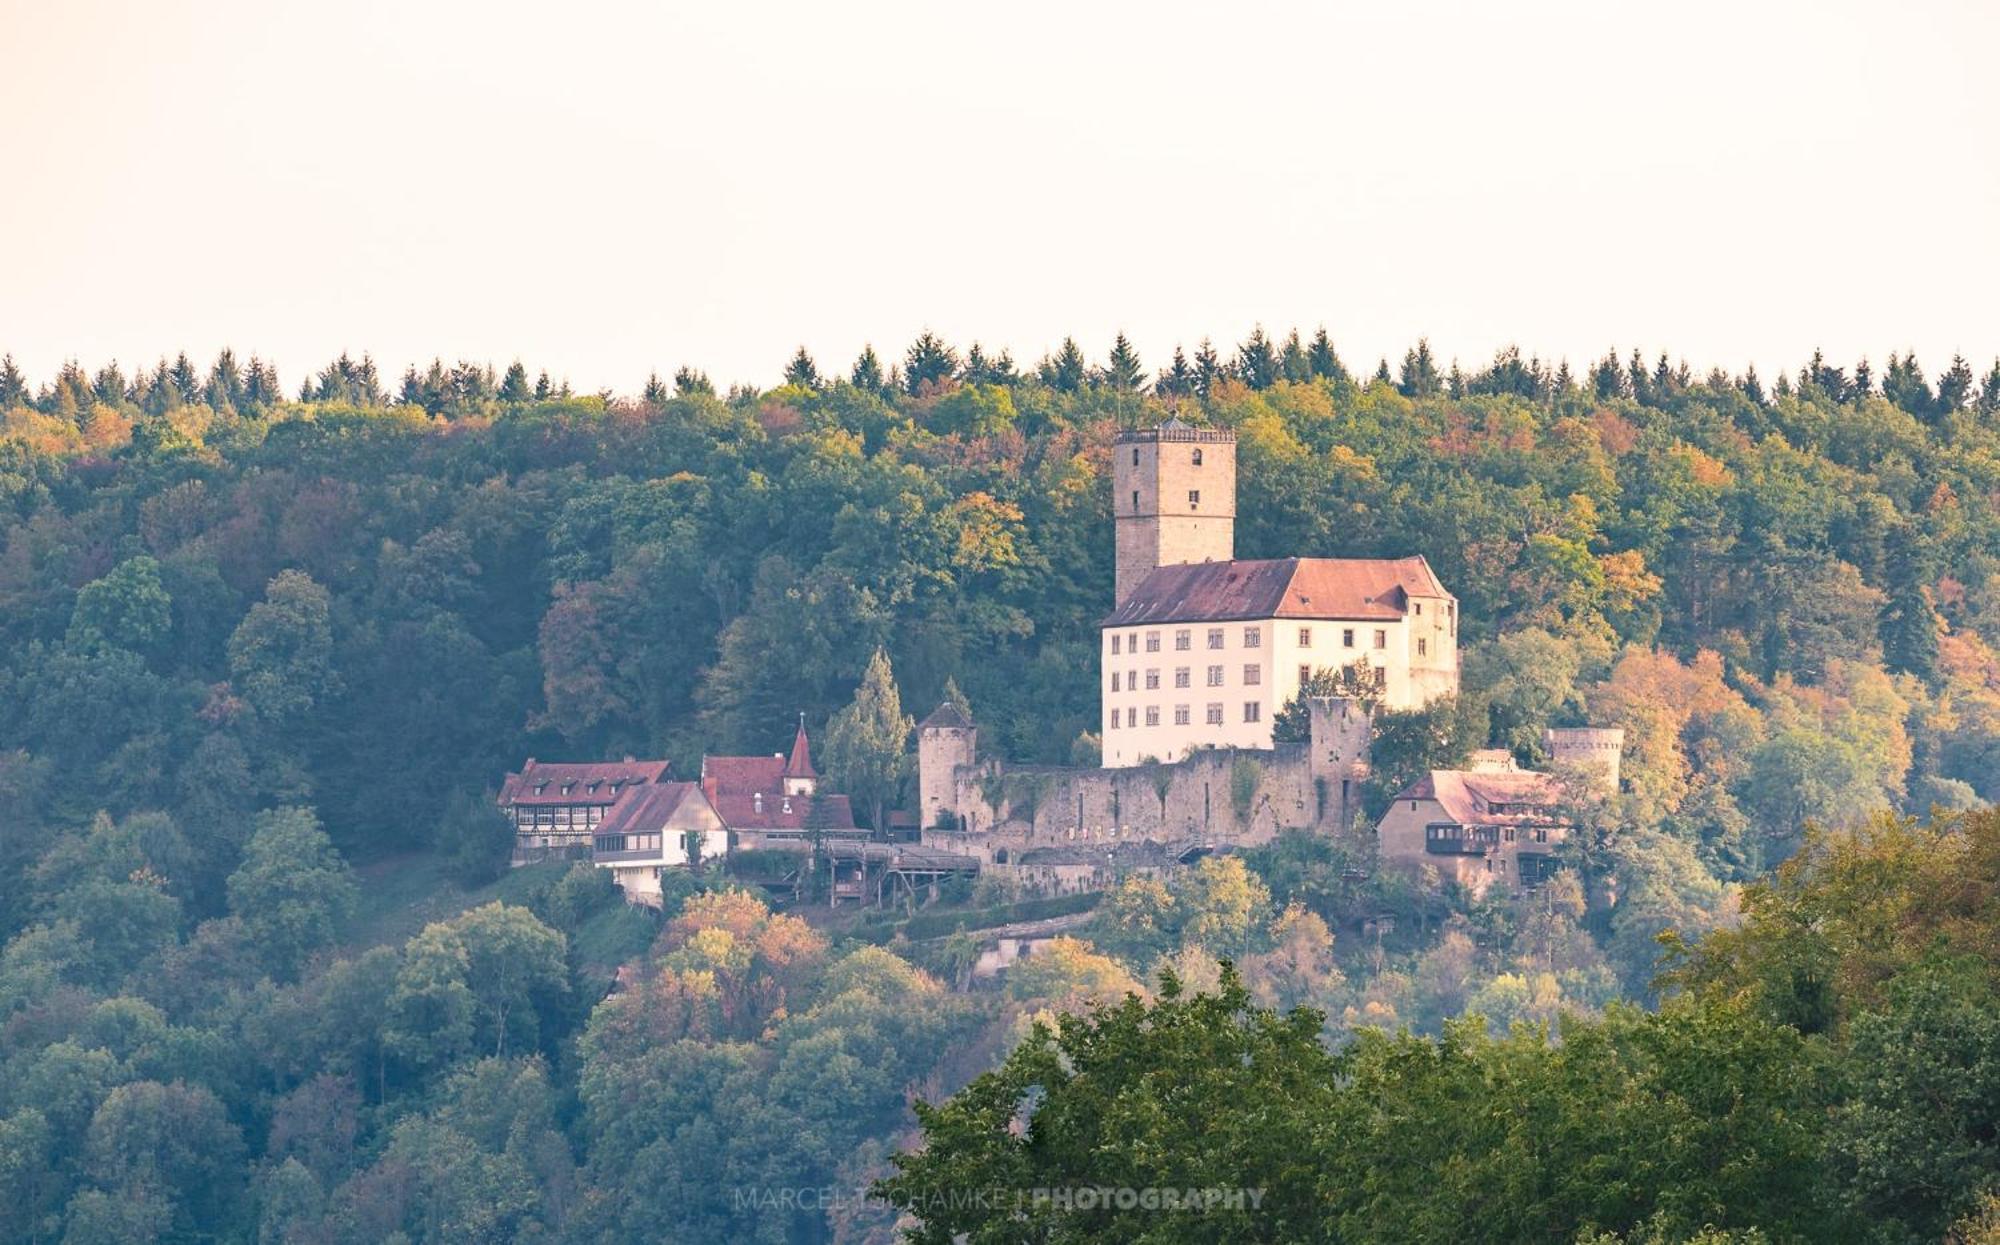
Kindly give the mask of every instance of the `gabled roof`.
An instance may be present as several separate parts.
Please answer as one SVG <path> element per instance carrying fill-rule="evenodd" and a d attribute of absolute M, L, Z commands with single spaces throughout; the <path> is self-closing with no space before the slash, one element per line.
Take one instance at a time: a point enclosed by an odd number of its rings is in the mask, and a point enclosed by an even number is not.
<path fill-rule="evenodd" d="M 706 795 L 730 829 L 803 829 L 815 796 L 786 796 L 782 793 L 787 759 L 777 756 L 705 756 L 702 765 L 702 784 Z M 830 829 L 850 829 L 855 827 L 850 801 L 846 795 L 821 794 L 816 797 Z"/>
<path fill-rule="evenodd" d="M 1413 595 L 1452 599 L 1422 556 L 1397 559 L 1349 559 L 1299 558 L 1192 563 L 1163 566 L 1150 573 L 1100 625 L 1107 627 L 1183 621 L 1215 621 L 1266 618 L 1379 621 L 1402 620 Z"/>
<path fill-rule="evenodd" d="M 971 729 L 973 724 L 969 717 L 950 700 L 945 700 L 918 724 L 918 728 Z"/>
<path fill-rule="evenodd" d="M 702 801 L 704 797 L 697 783 L 690 782 L 668 782 L 637 787 L 609 810 L 593 832 L 599 834 L 622 833 L 656 833 L 664 830 L 688 801 Z"/>
<path fill-rule="evenodd" d="M 1549 824 L 1566 794 L 1560 781 L 1553 774 L 1526 770 L 1488 772 L 1484 771 L 1432 770 L 1400 793 L 1395 799 L 1436 801 L 1448 816 L 1462 825 Z"/>
<path fill-rule="evenodd" d="M 519 773 L 508 774 L 498 800 L 503 805 L 613 805 L 632 787 L 666 781 L 671 766 L 666 760 L 587 763 L 544 763 L 529 759 Z"/>

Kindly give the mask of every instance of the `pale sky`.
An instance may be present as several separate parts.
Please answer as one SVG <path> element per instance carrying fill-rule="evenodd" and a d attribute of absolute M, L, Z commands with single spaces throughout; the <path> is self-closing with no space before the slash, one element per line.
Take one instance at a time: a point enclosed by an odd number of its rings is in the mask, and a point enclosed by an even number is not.
<path fill-rule="evenodd" d="M 1581 366 L 1613 344 L 1732 368 L 1793 369 L 1819 344 L 1840 364 L 1913 346 L 1933 378 L 1959 350 L 1983 373 L 2000 346 L 2000 4 L 1986 0 L 1610 3 L 1049 3 L 536 3 L 424 0 L 0 0 L 0 346 L 43 382 L 65 356 L 133 365 L 184 349 L 204 364 L 222 344 L 277 360 L 288 389 L 338 351 L 372 351 L 387 374 L 434 355 L 545 367 L 585 390 L 637 391 L 649 370 L 697 364 L 718 381 L 772 385 L 795 346 L 843 371 L 866 340 L 892 360 L 927 325 L 962 347 L 975 338 L 1028 364 L 1073 333 L 1096 360 L 1121 328 L 1157 368 L 1176 344 L 1324 324 L 1357 371 L 1427 335 L 1440 356 L 1476 367 L 1506 343 Z"/>

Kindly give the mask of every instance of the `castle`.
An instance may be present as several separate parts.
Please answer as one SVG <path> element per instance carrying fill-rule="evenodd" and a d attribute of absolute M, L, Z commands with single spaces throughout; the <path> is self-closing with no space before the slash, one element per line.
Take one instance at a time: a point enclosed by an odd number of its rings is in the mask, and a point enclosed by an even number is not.
<path fill-rule="evenodd" d="M 1458 603 L 1423 559 L 1234 559 L 1235 438 L 1228 430 L 1199 429 L 1173 419 L 1155 428 L 1122 432 L 1113 445 L 1116 575 L 1114 611 L 1101 622 L 1102 767 L 1019 767 L 979 754 L 977 725 L 949 702 L 918 724 L 918 813 L 924 845 L 969 855 L 1048 892 L 1100 889 L 1134 873 L 1159 872 L 1221 848 L 1255 846 L 1290 828 L 1329 834 L 1360 827 L 1375 708 L 1412 709 L 1458 691 Z M 1553 867 L 1551 853 L 1564 835 L 1562 783 L 1486 753 L 1467 771 L 1435 771 L 1401 793 L 1377 833 L 1382 860 L 1390 866 L 1428 866 L 1476 891 L 1497 883 L 1533 885 Z M 1616 782 L 1621 732 L 1550 731 L 1544 742 L 1559 765 Z M 1314 673 L 1345 672 L 1345 686 L 1366 695 L 1307 696 L 1308 740 L 1276 741 L 1274 721 Z"/>
<path fill-rule="evenodd" d="M 1173 418 L 1156 428 L 1122 432 L 1112 446 L 1117 568 L 1114 611 L 1101 622 L 1102 760 L 1107 768 L 1179 760 L 1204 747 L 1270 749 L 1277 713 L 1320 671 L 1347 671 L 1379 706 L 1412 709 L 1458 690 L 1457 602 L 1422 559 L 1234 559 L 1235 437 L 1229 430 L 1195 429 Z"/>

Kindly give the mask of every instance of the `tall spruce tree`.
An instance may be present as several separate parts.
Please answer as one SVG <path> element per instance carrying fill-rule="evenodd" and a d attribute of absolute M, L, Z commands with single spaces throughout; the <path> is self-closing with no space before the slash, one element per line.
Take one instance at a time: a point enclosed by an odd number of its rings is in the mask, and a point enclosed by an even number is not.
<path fill-rule="evenodd" d="M 1956 354 L 1948 368 L 1940 377 L 1937 387 L 1935 405 L 1940 416 L 1948 415 L 1964 409 L 1969 405 L 1975 395 L 1975 378 L 1969 365 L 1962 354 Z"/>
<path fill-rule="evenodd" d="M 1348 382 L 1351 378 L 1338 355 L 1326 329 L 1322 326 L 1317 330 L 1307 351 L 1308 364 L 1313 377 L 1338 382 Z"/>
<path fill-rule="evenodd" d="M 1226 372 L 1210 339 L 1204 337 L 1198 347 L 1194 361 L 1194 386 L 1197 393 L 1204 399 L 1208 397 L 1217 381 L 1226 378 Z"/>
<path fill-rule="evenodd" d="M 913 397 L 947 386 L 958 375 L 959 359 L 955 350 L 928 329 L 908 348 L 902 370 L 903 387 Z"/>
<path fill-rule="evenodd" d="M 1440 393 L 1444 385 L 1426 337 L 1420 340 L 1417 346 L 1408 351 L 1402 364 L 1398 388 L 1404 396 L 1412 398 L 1432 397 Z"/>
<path fill-rule="evenodd" d="M 1268 388 L 1279 379 L 1279 357 L 1260 324 L 1256 325 L 1248 339 L 1239 345 L 1236 363 L 1236 373 L 1249 388 L 1259 390 Z"/>
<path fill-rule="evenodd" d="M 532 395 L 531 387 L 523 363 L 517 359 L 507 369 L 500 383 L 497 397 L 504 402 L 516 403 L 528 401 Z"/>
<path fill-rule="evenodd" d="M 1116 334 L 1103 374 L 1105 385 L 1118 390 L 1135 392 L 1145 387 L 1145 373 L 1138 354 L 1122 331 Z"/>
<path fill-rule="evenodd" d="M 885 391 L 886 383 L 880 359 L 871 345 L 864 345 L 863 352 L 857 358 L 850 372 L 850 381 L 854 387 L 872 393 L 881 394 Z"/>
<path fill-rule="evenodd" d="M 714 385 L 705 372 L 684 365 L 675 372 L 674 384 L 676 395 L 684 398 L 697 396 L 716 397 L 716 391 Z"/>
<path fill-rule="evenodd" d="M 1155 392 L 1163 396 L 1180 397 L 1187 396 L 1194 392 L 1196 379 L 1194 371 L 1181 347 L 1177 343 L 1170 365 L 1161 372 L 1155 383 Z"/>
<path fill-rule="evenodd" d="M 29 396 L 29 388 L 27 380 L 16 364 L 10 353 L 0 358 L 0 410 L 27 404 Z"/>
<path fill-rule="evenodd" d="M 1059 391 L 1069 393 L 1079 392 L 1089 380 L 1089 370 L 1087 362 L 1074 338 L 1066 336 L 1056 355 L 1044 360 L 1039 370 L 1044 383 Z"/>
<path fill-rule="evenodd" d="M 821 388 L 822 382 L 814 360 L 802 344 L 784 370 L 784 381 L 788 385 L 815 390 Z"/>

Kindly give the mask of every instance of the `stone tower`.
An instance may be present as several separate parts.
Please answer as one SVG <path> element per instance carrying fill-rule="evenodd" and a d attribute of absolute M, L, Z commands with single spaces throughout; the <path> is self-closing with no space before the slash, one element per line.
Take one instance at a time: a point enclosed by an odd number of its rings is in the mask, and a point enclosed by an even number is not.
<path fill-rule="evenodd" d="M 1362 805 L 1362 786 L 1370 771 L 1372 715 L 1363 701 L 1353 697 L 1313 697 L 1309 699 L 1309 769 L 1317 788 L 1320 829 L 1337 831 L 1346 829 Z"/>
<path fill-rule="evenodd" d="M 1233 431 L 1197 428 L 1172 418 L 1153 428 L 1121 431 L 1113 445 L 1113 476 L 1116 541 L 1116 604 L 1122 604 L 1146 576 L 1161 565 L 1232 560 L 1236 481 L 1236 445 Z"/>
<path fill-rule="evenodd" d="M 1601 775 L 1607 790 L 1614 793 L 1619 789 L 1624 731 L 1619 728 L 1546 728 L 1543 734 L 1544 746 L 1556 767 L 1583 770 L 1597 770 Z"/>
<path fill-rule="evenodd" d="M 960 828 L 956 793 L 956 774 L 959 768 L 973 764 L 977 749 L 977 728 L 969 718 L 949 701 L 944 701 L 917 726 L 920 831 L 942 826 Z"/>

